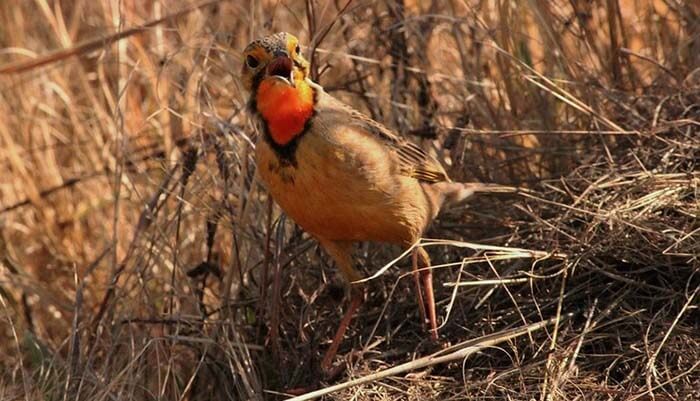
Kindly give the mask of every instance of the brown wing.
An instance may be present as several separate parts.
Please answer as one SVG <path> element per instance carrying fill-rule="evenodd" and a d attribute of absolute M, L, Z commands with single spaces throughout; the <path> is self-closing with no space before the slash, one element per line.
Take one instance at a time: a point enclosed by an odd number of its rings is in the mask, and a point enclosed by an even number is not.
<path fill-rule="evenodd" d="M 421 148 L 417 145 L 393 132 L 381 124 L 373 120 L 354 109 L 348 106 L 327 94 L 323 93 L 323 101 L 328 105 L 350 115 L 351 119 L 353 125 L 359 125 L 364 130 L 372 133 L 384 141 L 388 148 L 395 153 L 399 162 L 401 173 L 405 175 L 427 183 L 447 182 L 451 181 L 441 164 L 433 157 L 429 155 Z"/>

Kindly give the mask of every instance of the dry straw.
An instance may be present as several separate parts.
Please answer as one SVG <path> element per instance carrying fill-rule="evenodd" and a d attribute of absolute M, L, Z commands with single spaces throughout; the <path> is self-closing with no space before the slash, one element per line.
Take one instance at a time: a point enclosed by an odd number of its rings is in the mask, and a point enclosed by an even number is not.
<path fill-rule="evenodd" d="M 86 1 L 0 1 L 0 386 L 0 399 L 178 400 L 285 399 L 287 394 L 341 400 L 418 399 L 661 400 L 700 399 L 700 335 L 698 299 L 700 284 L 700 49 L 700 9 L 695 2 L 606 0 L 584 2 L 385 1 Z M 419 143 L 442 160 L 453 179 L 519 186 L 523 191 L 475 197 L 471 203 L 444 213 L 419 245 L 432 255 L 444 351 L 428 340 L 413 297 L 407 253 L 381 245 L 362 245 L 356 256 L 366 275 L 367 298 L 340 351 L 342 368 L 334 378 L 323 377 L 318 364 L 340 317 L 343 295 L 330 262 L 311 238 L 282 216 L 255 178 L 254 132 L 245 115 L 246 98 L 238 82 L 241 49 L 255 36 L 278 30 L 294 31 L 307 44 L 303 50 L 314 62 L 313 76 L 331 93 Z"/>

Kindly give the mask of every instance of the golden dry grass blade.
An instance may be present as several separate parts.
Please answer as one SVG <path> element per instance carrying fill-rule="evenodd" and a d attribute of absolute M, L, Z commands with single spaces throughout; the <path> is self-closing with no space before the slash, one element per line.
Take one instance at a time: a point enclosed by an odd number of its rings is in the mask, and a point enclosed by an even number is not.
<path fill-rule="evenodd" d="M 107 46 L 136 34 L 144 32 L 151 28 L 163 23 L 169 21 L 179 18 L 199 9 L 210 7 L 223 1 L 224 0 L 208 0 L 183 9 L 158 19 L 147 22 L 137 27 L 129 28 L 123 31 L 106 36 L 84 42 L 69 48 L 57 50 L 49 54 L 44 55 L 31 60 L 12 63 L 5 65 L 0 65 L 0 74 L 17 74 L 24 73 L 49 64 L 58 62 L 73 56 L 78 56 Z"/>

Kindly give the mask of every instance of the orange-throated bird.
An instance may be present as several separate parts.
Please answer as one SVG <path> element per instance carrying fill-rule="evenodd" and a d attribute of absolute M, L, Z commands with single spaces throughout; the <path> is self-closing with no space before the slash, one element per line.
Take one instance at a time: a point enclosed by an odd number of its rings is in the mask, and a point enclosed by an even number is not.
<path fill-rule="evenodd" d="M 294 221 L 314 237 L 335 261 L 346 281 L 350 283 L 362 279 L 361 274 L 353 267 L 352 252 L 353 244 L 360 241 L 376 241 L 409 247 L 421 237 L 442 207 L 463 201 L 475 192 L 502 192 L 513 188 L 481 184 L 452 182 L 440 163 L 416 145 L 331 96 L 309 78 L 309 63 L 302 55 L 298 39 L 289 33 L 282 32 L 253 41 L 245 48 L 242 81 L 250 95 L 248 105 L 262 139 L 258 141 L 255 152 L 258 172 L 273 198 Z M 414 269 L 422 318 L 429 320 L 431 336 L 437 340 L 437 323 L 429 255 L 421 248 L 417 248 L 414 255 Z M 339 345 L 354 313 L 361 304 L 363 293 L 355 288 L 352 292 L 350 305 L 326 354 L 321 365 L 324 370 L 330 368 Z"/>

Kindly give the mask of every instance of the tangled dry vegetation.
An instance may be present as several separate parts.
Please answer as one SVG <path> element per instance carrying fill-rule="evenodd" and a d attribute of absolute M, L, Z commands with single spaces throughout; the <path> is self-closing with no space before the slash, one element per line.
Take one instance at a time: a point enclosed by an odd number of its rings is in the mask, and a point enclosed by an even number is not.
<path fill-rule="evenodd" d="M 0 269 L 0 400 L 175 400 L 286 399 L 282 392 L 340 385 L 327 399 L 700 400 L 700 168 L 700 6 L 681 0 L 509 1 L 250 1 L 212 1 L 203 6 L 184 0 L 111 1 L 3 0 L 0 7 Z M 332 93 L 403 133 L 443 159 L 454 179 L 517 184 L 529 190 L 521 195 L 486 196 L 443 214 L 428 234 L 435 272 L 442 340 L 457 347 L 439 351 L 420 325 L 406 257 L 390 263 L 401 251 L 374 244 L 358 248 L 358 260 L 368 276 L 389 266 L 369 282 L 367 300 L 341 348 L 348 369 L 331 381 L 320 380 L 319 362 L 341 315 L 343 291 L 327 256 L 273 205 L 254 177 L 253 132 L 244 114 L 245 98 L 239 87 L 240 51 L 253 36 L 279 30 L 294 32 L 310 45 L 303 50 L 314 62 L 314 76 Z"/>

